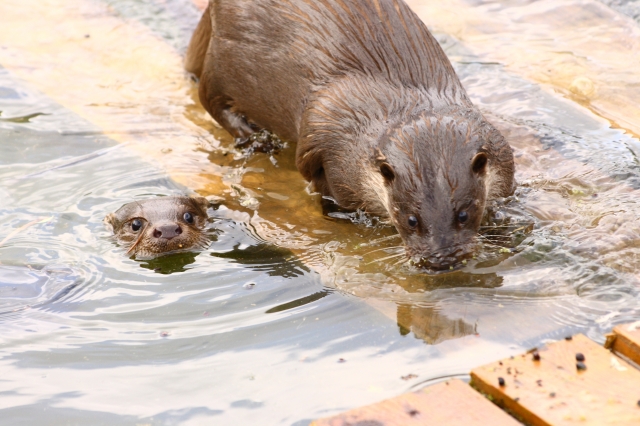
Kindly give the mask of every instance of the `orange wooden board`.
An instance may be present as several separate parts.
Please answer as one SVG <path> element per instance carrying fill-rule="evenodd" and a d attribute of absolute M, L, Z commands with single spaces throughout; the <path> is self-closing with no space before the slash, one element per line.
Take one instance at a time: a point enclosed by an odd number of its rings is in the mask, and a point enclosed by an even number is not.
<path fill-rule="evenodd" d="M 613 351 L 626 357 L 640 366 L 640 322 L 636 322 L 631 324 L 621 325 L 614 328 L 613 332 L 615 336 L 615 339 L 612 346 Z"/>
<path fill-rule="evenodd" d="M 515 426 L 520 424 L 465 383 L 459 380 L 451 380 L 415 392 L 409 393 L 372 405 L 355 409 L 337 416 L 318 420 L 312 423 L 312 426 L 345 426 L 349 425 L 402 426 L 423 425 L 472 426 L 476 425 L 507 426 Z"/>
<path fill-rule="evenodd" d="M 473 370 L 471 374 L 473 386 L 493 399 L 495 403 L 504 408 L 526 423 L 534 425 L 640 425 L 640 372 L 624 361 L 582 335 L 578 335 L 569 340 L 554 343 L 539 349 L 540 361 L 535 361 L 530 353 L 490 364 Z M 586 370 L 577 371 L 576 353 L 584 354 Z M 499 377 L 504 379 L 504 386 L 499 386 Z"/>

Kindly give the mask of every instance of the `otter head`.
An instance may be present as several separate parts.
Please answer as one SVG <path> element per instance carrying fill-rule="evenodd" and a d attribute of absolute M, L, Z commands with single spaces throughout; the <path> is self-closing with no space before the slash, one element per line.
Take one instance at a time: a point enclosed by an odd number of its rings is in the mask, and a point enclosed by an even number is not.
<path fill-rule="evenodd" d="M 407 256 L 418 266 L 434 270 L 450 269 L 462 261 L 472 256 L 476 245 L 476 237 L 482 218 L 487 200 L 496 197 L 510 195 L 513 191 L 513 152 L 499 132 L 485 120 L 479 112 L 471 109 L 463 109 L 443 114 L 423 113 L 393 128 L 379 140 L 370 160 L 369 180 L 376 182 L 374 187 L 380 201 L 405 243 Z"/>
<path fill-rule="evenodd" d="M 109 214 L 105 219 L 105 223 L 111 227 L 118 242 L 127 249 L 127 254 L 135 255 L 138 259 L 151 258 L 167 253 L 205 247 L 208 243 L 204 230 L 207 218 L 207 209 L 209 202 L 204 198 L 198 197 L 172 196 L 132 202 L 123 206 L 114 213 Z"/>

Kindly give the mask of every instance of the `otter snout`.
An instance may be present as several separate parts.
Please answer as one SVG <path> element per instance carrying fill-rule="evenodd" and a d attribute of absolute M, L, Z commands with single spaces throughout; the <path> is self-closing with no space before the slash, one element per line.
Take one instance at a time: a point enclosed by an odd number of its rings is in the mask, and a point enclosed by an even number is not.
<path fill-rule="evenodd" d="M 419 255 L 415 255 L 412 257 L 414 264 L 418 267 L 436 271 L 450 270 L 462 264 L 466 260 L 472 258 L 474 252 L 477 244 L 473 243 L 450 245 L 435 249 L 425 254 Z"/>
<path fill-rule="evenodd" d="M 160 224 L 155 226 L 152 234 L 154 238 L 160 239 L 161 238 L 169 240 L 173 238 L 182 234 L 182 228 L 177 223 L 173 223 L 166 223 Z"/>

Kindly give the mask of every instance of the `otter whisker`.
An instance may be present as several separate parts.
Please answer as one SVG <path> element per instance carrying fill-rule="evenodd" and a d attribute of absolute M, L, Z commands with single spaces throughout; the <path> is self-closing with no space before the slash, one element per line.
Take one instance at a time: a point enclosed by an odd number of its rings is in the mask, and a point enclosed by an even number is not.
<path fill-rule="evenodd" d="M 369 241 L 368 243 L 364 243 L 361 245 L 362 247 L 371 245 L 396 238 L 400 238 L 401 237 L 400 234 L 395 234 L 390 236 L 384 237 Z"/>
<path fill-rule="evenodd" d="M 485 239 L 495 239 L 510 240 L 514 237 L 510 236 L 495 235 L 491 235 L 485 236 L 487 235 L 481 235 L 480 238 Z"/>
<path fill-rule="evenodd" d="M 532 223 L 528 222 L 513 222 L 505 225 L 483 225 L 478 228 L 481 229 L 489 229 L 510 228 L 519 225 L 525 225 L 518 228 L 516 230 L 524 229 Z"/>
<path fill-rule="evenodd" d="M 373 250 L 364 254 L 364 256 L 366 256 L 373 253 L 386 250 L 403 249 L 404 249 L 404 246 L 396 246 L 392 247 L 384 247 L 379 249 Z"/>
<path fill-rule="evenodd" d="M 138 237 L 134 244 L 132 245 L 126 253 L 126 254 L 130 254 L 138 245 L 142 240 L 142 239 L 145 234 L 146 228 L 148 227 L 148 223 L 146 222 L 145 221 L 144 227 L 141 229 Z"/>
<path fill-rule="evenodd" d="M 481 240 L 502 240 L 503 242 L 510 241 L 511 241 L 513 237 L 511 236 L 491 235 L 478 235 L 478 239 Z"/>
<path fill-rule="evenodd" d="M 401 259 L 394 263 L 393 262 L 393 266 L 397 266 L 399 265 L 408 263 L 411 260 L 407 258 L 404 259 Z"/>
<path fill-rule="evenodd" d="M 486 242 L 482 245 L 488 248 L 505 248 L 502 246 L 498 245 L 488 242 Z"/>

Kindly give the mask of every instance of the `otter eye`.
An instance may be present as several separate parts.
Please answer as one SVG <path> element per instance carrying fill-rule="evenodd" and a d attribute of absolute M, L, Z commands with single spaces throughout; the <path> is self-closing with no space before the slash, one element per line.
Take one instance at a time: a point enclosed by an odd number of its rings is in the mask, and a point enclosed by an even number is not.
<path fill-rule="evenodd" d="M 183 218 L 186 222 L 192 224 L 194 220 L 192 214 L 188 212 L 186 212 L 185 214 L 184 212 Z"/>
<path fill-rule="evenodd" d="M 462 211 L 458 213 L 458 221 L 463 224 L 468 220 L 469 216 L 467 212 L 466 211 Z"/>
<path fill-rule="evenodd" d="M 418 221 L 416 217 L 412 215 L 408 217 L 408 223 L 409 227 L 414 228 L 418 225 Z"/>
<path fill-rule="evenodd" d="M 139 219 L 134 219 L 131 223 L 131 227 L 132 231 L 136 232 L 140 230 L 142 226 L 142 221 Z"/>

